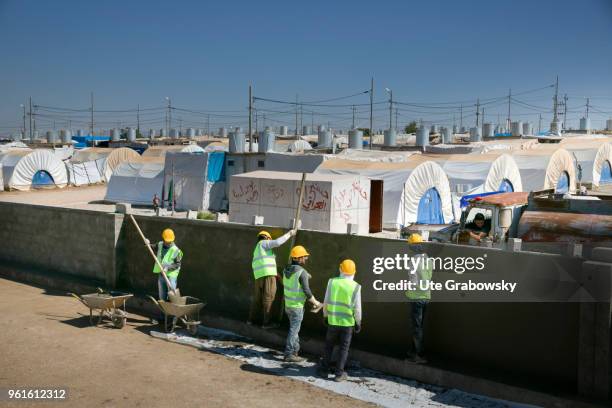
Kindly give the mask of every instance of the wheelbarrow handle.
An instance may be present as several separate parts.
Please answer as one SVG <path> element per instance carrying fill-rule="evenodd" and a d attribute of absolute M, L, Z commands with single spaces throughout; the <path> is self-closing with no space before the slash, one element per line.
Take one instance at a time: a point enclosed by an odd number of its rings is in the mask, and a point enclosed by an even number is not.
<path fill-rule="evenodd" d="M 161 309 L 161 307 L 159 303 L 153 296 L 147 295 L 147 296 L 157 307 Z"/>
<path fill-rule="evenodd" d="M 87 307 L 91 309 L 89 305 L 78 295 L 74 293 L 70 292 L 69 294 L 78 300 Z"/>

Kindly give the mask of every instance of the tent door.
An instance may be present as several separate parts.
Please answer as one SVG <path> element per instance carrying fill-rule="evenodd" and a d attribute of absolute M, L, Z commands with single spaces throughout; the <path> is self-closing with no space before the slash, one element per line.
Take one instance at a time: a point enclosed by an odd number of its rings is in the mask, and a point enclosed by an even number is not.
<path fill-rule="evenodd" d="M 370 201 L 369 224 L 369 232 L 371 233 L 382 232 L 383 208 L 383 180 L 371 180 L 370 193 Z"/>

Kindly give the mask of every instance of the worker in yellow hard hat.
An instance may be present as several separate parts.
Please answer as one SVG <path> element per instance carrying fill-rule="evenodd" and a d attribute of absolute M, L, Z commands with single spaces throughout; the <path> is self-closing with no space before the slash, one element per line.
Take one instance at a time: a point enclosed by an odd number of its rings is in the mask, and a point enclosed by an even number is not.
<path fill-rule="evenodd" d="M 278 327 L 279 325 L 270 321 L 271 315 L 270 311 L 276 294 L 277 285 L 276 280 L 278 276 L 277 271 L 276 261 L 273 249 L 281 246 L 296 234 L 296 230 L 294 228 L 282 236 L 274 240 L 269 232 L 264 230 L 260 231 L 257 235 L 257 242 L 253 251 L 252 264 L 252 268 L 255 281 L 254 284 L 254 294 L 247 323 L 252 325 L 260 313 L 262 316 L 262 328 L 269 328 Z"/>
<path fill-rule="evenodd" d="M 411 303 L 411 317 L 413 336 L 412 346 L 408 354 L 409 361 L 419 364 L 426 363 L 427 361 L 424 355 L 424 325 L 427 308 L 430 301 L 430 291 L 429 287 L 432 277 L 433 269 L 431 261 L 425 252 L 423 243 L 424 241 L 420 234 L 414 233 L 408 237 L 409 250 L 413 253 L 411 264 L 415 268 L 409 272 L 409 280 L 411 288 L 405 293 Z"/>
<path fill-rule="evenodd" d="M 283 279 L 285 311 L 289 321 L 289 327 L 284 356 L 285 362 L 300 362 L 305 360 L 297 355 L 300 349 L 299 338 L 299 333 L 304 314 L 304 304 L 307 300 L 316 309 L 320 304 L 311 292 L 309 285 L 309 280 L 311 276 L 304 267 L 310 255 L 303 246 L 299 245 L 293 247 L 290 252 L 291 264 L 284 269 L 282 275 Z"/>
<path fill-rule="evenodd" d="M 176 290 L 178 276 L 180 272 L 183 253 L 175 243 L 175 235 L 172 229 L 166 228 L 162 233 L 162 241 L 151 245 L 147 238 L 146 243 L 151 246 L 164 270 L 173 290 Z M 153 273 L 158 275 L 158 291 L 160 300 L 168 300 L 168 290 L 166 282 L 161 273 L 161 270 L 157 263 L 154 264 Z"/>
<path fill-rule="evenodd" d="M 328 327 L 325 342 L 325 350 L 321 365 L 316 372 L 326 379 L 330 371 L 330 362 L 334 346 L 339 345 L 339 353 L 334 372 L 334 381 L 339 382 L 346 380 L 347 375 L 344 369 L 347 359 L 353 333 L 359 333 L 361 329 L 361 320 L 362 316 L 361 305 L 361 286 L 354 279 L 356 272 L 356 266 L 354 260 L 346 259 L 339 264 L 339 276 L 328 281 L 324 304 L 323 313 Z"/>

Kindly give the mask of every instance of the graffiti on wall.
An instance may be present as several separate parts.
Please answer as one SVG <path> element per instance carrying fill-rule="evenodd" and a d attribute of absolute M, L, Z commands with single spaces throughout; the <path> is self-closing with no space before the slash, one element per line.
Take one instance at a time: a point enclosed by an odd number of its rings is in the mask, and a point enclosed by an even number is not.
<path fill-rule="evenodd" d="M 305 186 L 304 196 L 302 202 L 302 206 L 303 210 L 308 211 L 323 211 L 328 209 L 329 205 L 329 198 L 330 196 L 329 191 L 323 188 L 317 183 L 312 183 Z M 299 197 L 299 186 L 296 190 L 297 197 Z"/>
<path fill-rule="evenodd" d="M 259 192 L 253 180 L 251 180 L 248 184 L 244 185 L 238 185 L 238 192 L 236 189 L 232 189 L 232 194 L 235 199 L 243 200 L 247 203 L 251 203 L 256 202 L 259 196 Z"/>
<path fill-rule="evenodd" d="M 355 209 L 360 208 L 359 203 L 363 206 L 367 205 L 368 201 L 368 192 L 361 184 L 361 182 L 357 180 L 352 183 L 350 187 L 344 188 L 338 191 L 333 197 L 336 210 Z"/>
<path fill-rule="evenodd" d="M 268 184 L 266 187 L 266 195 L 270 200 L 273 204 L 277 202 L 283 198 L 285 194 L 285 190 L 282 188 L 274 184 Z"/>

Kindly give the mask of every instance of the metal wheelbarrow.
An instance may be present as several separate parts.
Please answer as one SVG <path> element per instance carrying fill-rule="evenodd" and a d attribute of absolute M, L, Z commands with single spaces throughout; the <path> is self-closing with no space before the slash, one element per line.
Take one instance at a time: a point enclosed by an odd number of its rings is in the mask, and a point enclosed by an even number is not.
<path fill-rule="evenodd" d="M 90 324 L 96 326 L 100 324 L 105 317 L 109 319 L 115 328 L 121 328 L 125 325 L 127 318 L 127 314 L 125 310 L 125 304 L 127 299 L 134 295 L 115 291 L 105 292 L 98 287 L 98 293 L 85 294 L 80 296 L 73 293 L 70 294 L 88 307 L 90 312 Z M 97 319 L 94 315 L 94 311 L 98 312 Z"/>
<path fill-rule="evenodd" d="M 153 296 L 148 296 L 160 309 L 164 316 L 164 330 L 167 332 L 173 332 L 177 326 L 176 324 L 179 319 L 191 335 L 196 335 L 198 330 L 198 325 L 201 324 L 199 315 L 201 310 L 206 304 L 199 299 L 194 297 L 169 294 L 170 301 L 156 300 Z M 168 326 L 168 317 L 172 317 L 172 323 Z"/>

